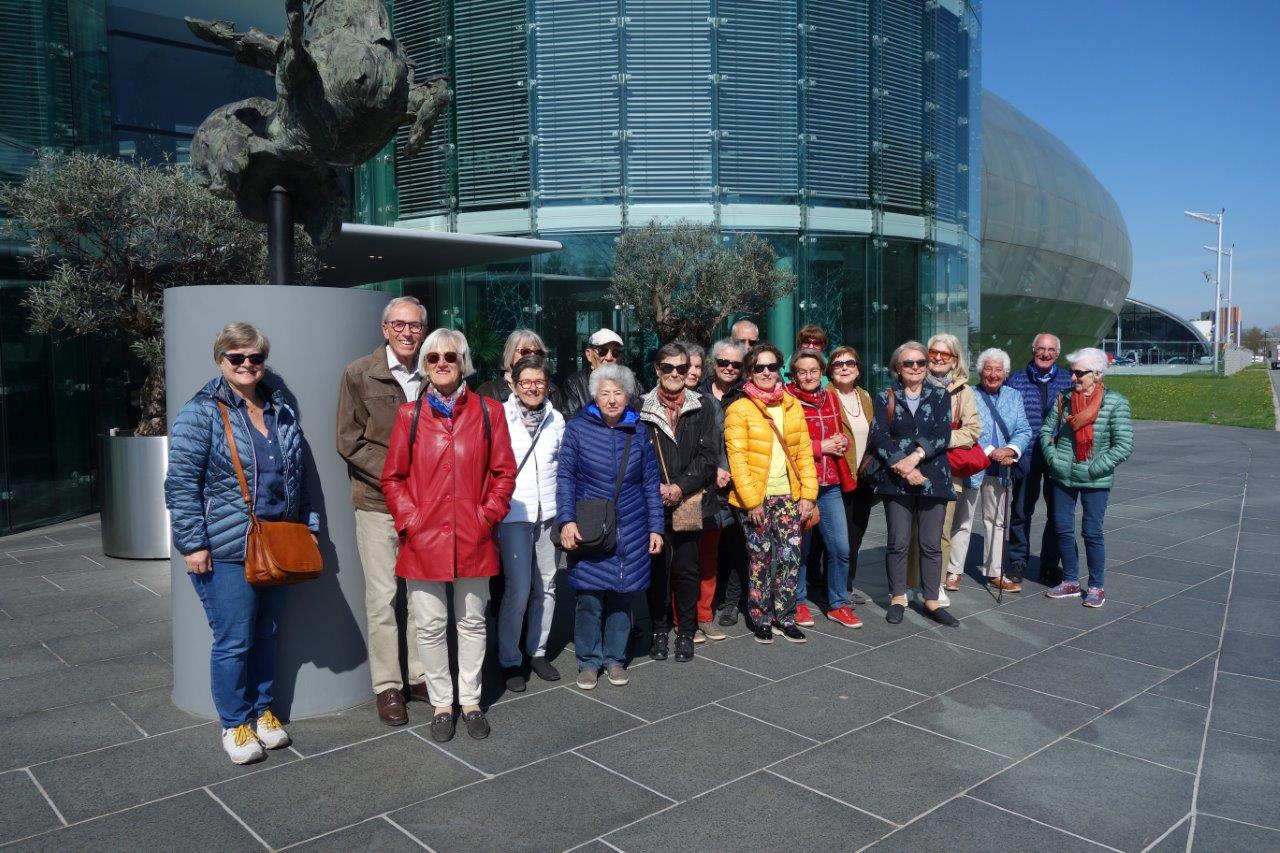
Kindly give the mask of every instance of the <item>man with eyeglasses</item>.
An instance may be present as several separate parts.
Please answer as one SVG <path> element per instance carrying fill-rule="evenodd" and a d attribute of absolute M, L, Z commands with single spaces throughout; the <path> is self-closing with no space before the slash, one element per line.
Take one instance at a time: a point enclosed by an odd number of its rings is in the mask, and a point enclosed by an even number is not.
<path fill-rule="evenodd" d="M 601 328 L 591 335 L 583 351 L 588 366 L 572 374 L 566 379 L 562 393 L 564 405 L 563 412 L 566 422 L 572 419 L 592 400 L 589 390 L 589 379 L 592 371 L 601 365 L 621 363 L 624 351 L 623 339 L 615 331 L 605 328 Z M 627 406 L 639 412 L 640 402 L 639 396 L 632 396 Z"/>
<path fill-rule="evenodd" d="M 757 324 L 750 320 L 742 319 L 734 323 L 730 332 L 732 340 L 743 348 L 744 354 L 760 342 L 760 332 Z"/>
<path fill-rule="evenodd" d="M 1040 581 L 1052 587 L 1060 580 L 1059 549 L 1054 525 L 1051 492 L 1048 488 L 1048 467 L 1038 441 L 1033 441 L 1022 462 L 1025 475 L 1014 483 L 1009 534 L 1007 579 L 1015 583 L 1023 583 L 1029 559 L 1031 528 L 1036 505 L 1043 490 L 1047 511 L 1040 555 Z M 1033 341 L 1031 362 L 1008 378 L 1006 385 L 1022 395 L 1026 414 L 1033 436 L 1038 436 L 1045 417 L 1061 394 L 1069 392 L 1072 386 L 1072 377 L 1069 371 L 1060 368 L 1056 363 L 1061 351 L 1060 339 L 1048 332 L 1038 334 Z"/>
<path fill-rule="evenodd" d="M 337 451 L 347 462 L 355 515 L 357 546 L 365 574 L 368 656 L 379 718 L 390 727 L 407 723 L 406 700 L 428 701 L 425 671 L 420 661 L 412 610 L 408 609 L 405 626 L 397 625 L 396 604 L 402 594 L 395 573 L 398 536 L 379 484 L 399 406 L 418 397 L 424 380 L 418 366 L 418 354 L 426 333 L 427 311 L 420 301 L 412 297 L 392 298 L 383 311 L 381 330 L 386 343 L 347 367 L 341 381 L 337 417 Z M 400 649 L 403 642 L 407 650 L 407 692 L 400 664 Z"/>

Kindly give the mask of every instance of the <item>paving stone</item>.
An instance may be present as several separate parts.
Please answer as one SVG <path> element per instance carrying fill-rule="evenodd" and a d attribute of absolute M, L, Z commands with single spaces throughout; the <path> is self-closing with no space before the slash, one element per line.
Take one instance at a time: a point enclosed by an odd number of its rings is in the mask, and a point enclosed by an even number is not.
<path fill-rule="evenodd" d="M 722 704 L 812 738 L 827 740 L 867 724 L 924 699 L 923 695 L 829 667 L 822 668 L 763 686 L 726 700 Z"/>
<path fill-rule="evenodd" d="M 1232 595 L 1240 597 L 1270 601 L 1280 601 L 1280 574 L 1269 574 L 1237 570 L 1234 574 L 1234 581 L 1232 587 Z"/>
<path fill-rule="evenodd" d="M 1188 594 L 1183 593 L 1147 606 L 1125 618 L 1130 620 L 1162 625 L 1170 627 L 1199 632 L 1216 638 L 1220 634 L 1225 610 L 1224 605 L 1192 597 Z"/>
<path fill-rule="evenodd" d="M 1214 682 L 1214 672 L 1216 656 L 1211 656 L 1202 661 L 1198 662 L 1150 689 L 1148 693 L 1208 707 Z"/>
<path fill-rule="evenodd" d="M 1070 740 L 1062 740 L 981 785 L 972 793 L 975 797 L 1121 850 L 1141 850 L 1182 818 L 1190 809 L 1194 776 Z"/>
<path fill-rule="evenodd" d="M 1241 550 L 1236 552 L 1234 566 L 1237 571 L 1248 571 L 1258 573 L 1275 575 L 1280 573 L 1280 560 L 1275 552 L 1269 553 Z"/>
<path fill-rule="evenodd" d="M 204 791 L 194 791 L 99 819 L 80 823 L 22 842 L 9 849 L 21 851 L 47 851 L 55 853 L 72 850 L 171 850 L 180 842 L 182 851 L 206 851 L 210 853 L 262 851 L 262 847 L 241 825 Z"/>
<path fill-rule="evenodd" d="M 1139 695 L 1097 719 L 1071 737 L 1077 740 L 1103 747 L 1192 773 L 1197 769 L 1208 709 L 1158 696 Z"/>
<path fill-rule="evenodd" d="M 1168 669 L 1179 669 L 1189 665 L 1217 648 L 1217 637 L 1133 620 L 1126 618 L 1085 634 L 1071 641 L 1070 646 L 1107 654 Z"/>
<path fill-rule="evenodd" d="M 697 646 L 696 654 L 743 669 L 765 678 L 773 679 L 784 678 L 802 670 L 814 668 L 867 650 L 870 646 L 854 642 L 854 638 L 837 639 L 824 634 L 806 631 L 806 643 L 790 643 L 776 635 L 772 644 L 765 645 L 755 642 L 753 638 L 744 638 Z M 674 661 L 657 663 L 658 667 L 676 665 Z M 850 635 L 860 632 L 845 630 Z"/>
<path fill-rule="evenodd" d="M 101 614 L 117 608 L 150 606 L 155 607 L 160 600 L 156 595 L 134 584 L 101 592 L 95 591 L 75 592 L 58 590 L 50 586 L 49 592 L 30 596 L 0 604 L 12 616 L 17 618 L 41 616 L 67 610 L 94 609 Z M 114 624 L 123 624 L 109 619 Z M 164 618 L 168 618 L 167 611 Z"/>
<path fill-rule="evenodd" d="M 311 853 L 352 853 L 357 850 L 380 853 L 422 853 L 422 846 L 384 818 L 379 817 L 358 824 L 349 828 L 337 831 L 303 843 L 289 849 Z"/>
<path fill-rule="evenodd" d="M 1174 828 L 1160 842 L 1149 848 L 1143 853 L 1186 853 L 1188 836 L 1190 828 L 1190 819 L 1186 818 Z"/>
<path fill-rule="evenodd" d="M 25 771 L 0 773 L 0 800 L 4 805 L 0 810 L 0 843 L 46 831 L 61 825 L 55 814 Z"/>
<path fill-rule="evenodd" d="M 937 694 L 1008 664 L 1008 659 L 914 635 L 898 643 L 881 647 L 836 663 L 837 668 L 927 695 Z M 962 627 L 948 630 L 962 640 L 964 631 Z"/>
<path fill-rule="evenodd" d="M 167 685 L 162 687 L 139 691 L 114 697 L 111 701 L 132 720 L 151 736 L 209 722 L 204 718 L 198 717 L 180 709 L 172 703 L 172 687 Z"/>
<path fill-rule="evenodd" d="M 592 692 L 593 698 L 651 721 L 729 697 L 766 683 L 762 677 L 718 664 L 696 656 L 692 661 L 686 663 L 666 662 L 632 667 L 629 671 L 629 685 L 616 688 L 603 678 Z M 745 642 L 739 640 L 721 642 Z"/>
<path fill-rule="evenodd" d="M 1140 576 L 1163 581 L 1189 585 L 1198 583 L 1220 574 L 1224 570 L 1220 567 L 1199 562 L 1193 562 L 1161 554 L 1134 560 L 1108 571 L 1108 576 L 1114 572 Z"/>
<path fill-rule="evenodd" d="M 878 853 L 892 851 L 911 853 L 926 850 L 945 850 L 949 853 L 989 853 L 993 850 L 1050 851 L 1057 853 L 1096 853 L 1101 849 L 1094 844 L 968 797 L 962 797 L 943 805 L 935 811 L 894 833 L 870 848 Z"/>
<path fill-rule="evenodd" d="M 1212 728 L 1280 741 L 1280 729 L 1276 727 L 1275 710 L 1280 707 L 1280 681 L 1247 677 L 1224 672 L 1219 674 L 1214 695 L 1213 712 L 1210 724 Z"/>
<path fill-rule="evenodd" d="M 377 715 L 375 702 L 371 701 L 350 709 L 333 713 L 289 721 L 288 729 L 294 741 L 293 746 L 305 756 L 309 756 L 395 733 L 402 730 L 382 723 Z M 410 702 L 407 706 L 410 727 L 431 722 L 431 707 L 428 703 Z"/>
<path fill-rule="evenodd" d="M 1224 633 L 1220 655 L 1220 671 L 1224 671 L 1276 680 L 1280 680 L 1280 638 L 1229 630 Z"/>
<path fill-rule="evenodd" d="M 432 849 L 463 853 L 467 852 L 564 850 L 596 838 L 603 833 L 668 807 L 671 802 L 576 755 L 565 754 L 391 813 L 390 818 Z M 519 808 L 477 808 L 482 803 L 520 804 Z"/>
<path fill-rule="evenodd" d="M 1280 535 L 1273 526 L 1271 532 L 1247 531 L 1242 531 L 1239 538 L 1238 547 L 1243 550 L 1253 551 L 1273 557 L 1280 553 Z"/>
<path fill-rule="evenodd" d="M 1219 571 L 1232 568 L 1235 561 L 1235 555 L 1234 546 L 1222 546 L 1202 544 L 1203 540 L 1194 540 L 1190 542 L 1183 543 L 1156 554 L 1153 559 L 1175 558 L 1184 561 L 1206 566 L 1218 567 Z"/>
<path fill-rule="evenodd" d="M 1280 798 L 1280 775 L 1275 771 L 1280 762 L 1280 742 L 1254 738 L 1236 734 L 1211 730 L 1207 738 L 1197 806 L 1199 810 L 1223 817 L 1280 830 L 1280 811 L 1275 807 Z"/>
<path fill-rule="evenodd" d="M 136 656 L 55 669 L 40 673 L 0 681 L 0 716 L 13 716 L 68 704 L 89 698 L 104 698 L 147 688 L 172 684 L 172 669 L 152 655 Z"/>
<path fill-rule="evenodd" d="M 164 620 L 118 628 L 114 630 L 100 633 L 60 638 L 48 641 L 49 648 L 71 665 L 159 651 L 168 652 L 172 645 L 172 626 L 168 620 Z"/>
<path fill-rule="evenodd" d="M 0 607 L 19 611 L 25 599 L 47 595 L 58 591 L 57 587 L 48 580 L 40 576 L 23 576 L 0 580 Z"/>
<path fill-rule="evenodd" d="M 1106 595 L 1108 604 L 1120 602 L 1145 606 L 1187 590 L 1186 584 L 1154 579 L 1138 575 L 1126 574 L 1121 570 L 1107 572 L 1105 583 Z"/>
<path fill-rule="evenodd" d="M 142 736 L 126 717 L 104 700 L 100 700 L 8 718 L 0 719 L 0 771 L 15 768 L 138 739 Z"/>
<path fill-rule="evenodd" d="M 576 688 L 564 687 L 513 701 L 494 704 L 487 713 L 493 732 L 489 738 L 479 741 L 463 736 L 463 726 L 459 721 L 459 736 L 441 748 L 485 773 L 496 774 L 643 725 L 641 720 L 593 700 Z M 427 722 L 417 729 L 424 738 L 429 738 L 429 716 Z"/>
<path fill-rule="evenodd" d="M 1019 659 L 1075 637 L 1080 633 L 1078 629 L 1022 618 L 1002 610 L 993 610 L 965 618 L 962 623 L 962 630 L 957 631 L 939 626 L 923 633 L 922 636 L 948 642 L 952 644 L 1013 659 Z"/>
<path fill-rule="evenodd" d="M 1246 596 L 1233 594 L 1227 613 L 1227 626 L 1229 630 L 1280 637 L 1280 620 L 1277 616 L 1278 607 L 1276 602 L 1262 599 L 1253 599 Z"/>
<path fill-rule="evenodd" d="M 39 643 L 30 643 L 25 645 L 9 646 L 0 657 L 0 680 L 23 676 L 66 667 L 67 665 Z"/>
<path fill-rule="evenodd" d="M 93 607 L 95 613 L 117 626 L 124 627 L 149 622 L 170 620 L 172 612 L 171 598 L 167 595 L 158 598 L 139 587 L 138 591 L 142 595 L 134 596 L 126 601 L 101 603 Z"/>
<path fill-rule="evenodd" d="M 1021 599 L 1006 605 L 1011 614 L 1084 630 L 1092 629 L 1116 620 L 1137 610 L 1137 606 L 1118 601 L 1108 601 L 1103 608 L 1085 608 L 1080 599 L 1050 599 L 1042 594 L 1024 594 Z"/>
<path fill-rule="evenodd" d="M 1012 665 L 990 676 L 994 680 L 1025 687 L 1106 709 L 1112 707 L 1170 676 L 1172 671 L 1114 658 L 1109 658 L 1067 646 L 1050 649 Z"/>
<path fill-rule="evenodd" d="M 803 629 L 806 633 L 820 633 L 852 640 L 865 646 L 874 647 L 901 640 L 910 635 L 919 633 L 932 624 L 914 611 L 908 609 L 903 623 L 896 625 L 889 625 L 884 618 L 888 602 L 887 591 L 882 598 L 878 598 L 872 603 L 855 607 L 855 611 L 863 622 L 863 627 L 854 631 L 824 619 L 817 619 L 814 627 Z"/>
<path fill-rule="evenodd" d="M 837 834 L 842 848 L 852 850 L 878 839 L 893 829 L 892 825 L 769 773 L 759 772 L 691 801 L 607 835 L 604 840 L 629 853 L 665 853 L 672 850 L 829 850 Z"/>
<path fill-rule="evenodd" d="M 394 735 L 354 747 L 348 747 L 257 774 L 249 775 L 214 786 L 211 790 L 274 847 L 281 847 L 413 803 L 480 779 L 481 775 L 405 730 Z M 473 813 L 492 816 L 494 809 L 476 809 Z"/>
<path fill-rule="evenodd" d="M 895 714 L 894 718 L 955 739 L 1018 759 L 1024 757 L 1077 727 L 1099 712 L 1094 708 L 983 678 Z"/>
<path fill-rule="evenodd" d="M 28 617 L 20 617 L 0 621 L 0 647 L 50 640 L 59 637 L 102 632 L 115 629 L 114 625 L 91 610 L 82 609 Z"/>
<path fill-rule="evenodd" d="M 1195 819 L 1195 832 L 1191 848 L 1192 853 L 1218 853 L 1222 851 L 1271 851 L 1280 850 L 1280 831 L 1240 823 L 1219 818 L 1204 814 L 1198 814 Z"/>

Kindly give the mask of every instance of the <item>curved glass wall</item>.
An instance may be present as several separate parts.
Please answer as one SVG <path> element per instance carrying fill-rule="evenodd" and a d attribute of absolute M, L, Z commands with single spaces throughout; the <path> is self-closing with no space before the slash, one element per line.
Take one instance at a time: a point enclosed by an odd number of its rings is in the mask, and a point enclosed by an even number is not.
<path fill-rule="evenodd" d="M 1147 365 L 1183 364 L 1198 365 L 1211 362 L 1211 343 L 1187 320 L 1178 317 L 1159 307 L 1133 299 L 1125 299 L 1122 309 L 1105 332 L 1099 345 L 1124 365 L 1142 366 Z"/>

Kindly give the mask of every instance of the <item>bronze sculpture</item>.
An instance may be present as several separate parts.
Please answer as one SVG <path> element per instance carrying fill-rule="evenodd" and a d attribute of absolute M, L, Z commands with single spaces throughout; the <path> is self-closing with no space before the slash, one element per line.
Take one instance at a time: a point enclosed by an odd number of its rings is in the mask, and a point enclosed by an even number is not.
<path fill-rule="evenodd" d="M 268 196 L 279 187 L 288 193 L 292 214 L 319 248 L 327 244 L 338 231 L 347 197 L 333 167 L 358 166 L 382 148 L 402 124 L 413 123 L 403 153 L 411 157 L 419 151 L 450 100 L 446 77 L 440 76 L 415 83 L 412 62 L 392 33 L 383 0 L 309 0 L 286 0 L 287 33 L 279 38 L 255 29 L 237 33 L 232 22 L 185 19 L 191 31 L 202 39 L 230 49 L 240 63 L 266 71 L 276 78 L 277 100 L 256 97 L 224 105 L 206 117 L 192 140 L 191 159 L 198 177 L 214 194 L 235 200 L 242 215 L 254 221 L 268 223 Z"/>

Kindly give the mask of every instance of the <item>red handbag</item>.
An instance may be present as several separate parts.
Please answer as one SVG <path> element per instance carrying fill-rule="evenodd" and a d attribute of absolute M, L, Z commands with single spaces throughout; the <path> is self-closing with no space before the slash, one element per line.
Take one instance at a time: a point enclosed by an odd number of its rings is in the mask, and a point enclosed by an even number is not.
<path fill-rule="evenodd" d="M 985 470 L 990 464 L 990 460 L 981 446 L 976 443 L 969 447 L 959 448 L 952 448 L 947 451 L 947 457 L 953 476 L 965 478 Z M 959 408 L 957 404 L 951 427 L 953 431 L 961 426 L 959 415 Z"/>

